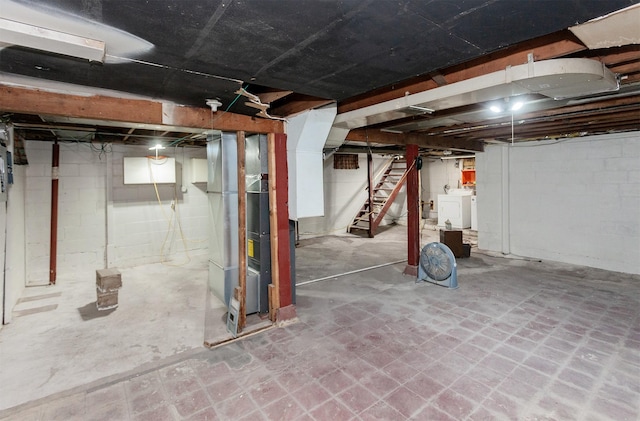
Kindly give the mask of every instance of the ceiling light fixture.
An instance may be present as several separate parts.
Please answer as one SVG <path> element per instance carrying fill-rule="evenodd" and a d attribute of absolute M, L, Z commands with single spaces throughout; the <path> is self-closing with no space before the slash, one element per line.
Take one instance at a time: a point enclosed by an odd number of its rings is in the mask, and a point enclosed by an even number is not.
<path fill-rule="evenodd" d="M 155 150 L 155 158 L 157 161 L 158 157 L 158 150 L 161 150 L 166 148 L 159 143 L 154 146 L 149 148 L 149 150 Z"/>
<path fill-rule="evenodd" d="M 105 56 L 105 43 L 101 41 L 65 33 L 6 19 L 0 17 L 0 43 L 19 46 L 88 60 L 91 62 L 98 62 L 103 63 Z"/>
<path fill-rule="evenodd" d="M 206 101 L 206 105 L 210 107 L 212 111 L 213 112 L 217 112 L 218 107 L 222 106 L 222 103 L 216 99 L 207 99 Z"/>
<path fill-rule="evenodd" d="M 494 103 L 489 108 L 492 112 L 497 113 L 501 113 L 506 111 L 510 111 L 512 112 L 520 110 L 524 105 L 524 101 L 517 101 L 513 102 L 509 108 L 509 98 L 504 98 L 504 104 Z"/>
<path fill-rule="evenodd" d="M 514 112 L 521 110 L 524 106 L 524 102 L 518 99 L 509 106 L 510 98 L 508 97 L 499 103 L 495 103 L 491 104 L 489 108 L 492 112 L 497 114 L 509 111 L 511 118 L 511 143 L 514 144 Z"/>
<path fill-rule="evenodd" d="M 517 101 L 510 107 L 511 111 L 517 111 L 521 109 L 523 107 L 524 103 L 521 101 Z"/>

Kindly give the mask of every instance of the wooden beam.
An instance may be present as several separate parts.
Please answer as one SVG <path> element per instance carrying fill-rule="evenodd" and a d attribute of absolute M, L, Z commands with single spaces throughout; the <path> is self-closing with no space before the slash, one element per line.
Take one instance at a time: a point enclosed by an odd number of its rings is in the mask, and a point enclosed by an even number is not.
<path fill-rule="evenodd" d="M 538 61 L 561 57 L 587 49 L 569 30 L 556 33 L 520 43 L 515 46 L 491 53 L 465 63 L 448 68 L 439 70 L 444 79 L 440 79 L 440 83 L 445 82 L 449 84 L 505 69 L 508 65 L 515 65 L 527 63 L 529 53 L 533 54 L 534 60 Z M 435 88 L 439 86 L 428 74 L 368 93 L 340 103 L 338 107 L 338 114 L 372 105 Z"/>
<path fill-rule="evenodd" d="M 284 116 L 284 117 L 293 115 L 307 110 L 316 108 L 333 103 L 334 100 L 321 99 L 315 98 L 303 100 L 295 101 L 289 101 L 281 106 L 272 109 L 272 115 Z"/>
<path fill-rule="evenodd" d="M 286 142 L 287 138 L 285 134 L 269 134 L 268 139 L 269 200 L 270 210 L 270 233 L 271 241 L 272 281 L 275 285 L 277 297 L 273 299 L 278 309 L 278 320 L 283 318 L 283 309 L 287 308 L 285 317 L 295 317 L 295 309 L 293 305 L 290 246 L 289 234 L 288 197 L 288 176 Z"/>
<path fill-rule="evenodd" d="M 261 102 L 265 104 L 271 104 L 271 103 L 287 96 L 293 93 L 293 91 L 288 90 L 284 91 L 270 91 L 257 94 Z"/>
<path fill-rule="evenodd" d="M 136 99 L 122 98 L 99 95 L 76 95 L 0 84 L 0 111 L 12 113 L 32 114 L 87 119 L 98 121 L 105 121 L 175 127 L 182 129 L 214 129 L 226 131 L 242 131 L 258 133 L 284 133 L 284 126 L 281 121 L 264 119 L 219 111 L 213 114 L 210 109 L 185 106 L 148 99 Z M 159 131 L 162 127 L 156 127 Z"/>
<path fill-rule="evenodd" d="M 470 140 L 464 139 L 454 140 L 444 137 L 418 133 L 402 133 L 400 134 L 385 132 L 377 130 L 355 129 L 347 133 L 346 140 L 376 143 L 380 143 L 406 146 L 412 144 L 421 147 L 436 149 L 448 149 L 473 152 L 481 152 L 485 149 L 483 142 L 476 140 Z"/>
<path fill-rule="evenodd" d="M 130 136 L 135 130 L 135 128 L 130 128 L 127 133 L 127 134 L 122 140 L 123 143 L 127 141 Z"/>
<path fill-rule="evenodd" d="M 635 61 L 637 62 L 632 62 L 624 64 L 615 65 L 610 67 L 609 70 L 610 70 L 621 75 L 624 75 L 638 72 L 640 69 L 640 61 Z"/>
<path fill-rule="evenodd" d="M 635 61 L 640 59 L 640 45 L 628 45 L 624 46 L 589 51 L 583 55 L 586 57 L 596 59 L 604 63 L 605 65 L 610 66 L 631 61 Z"/>

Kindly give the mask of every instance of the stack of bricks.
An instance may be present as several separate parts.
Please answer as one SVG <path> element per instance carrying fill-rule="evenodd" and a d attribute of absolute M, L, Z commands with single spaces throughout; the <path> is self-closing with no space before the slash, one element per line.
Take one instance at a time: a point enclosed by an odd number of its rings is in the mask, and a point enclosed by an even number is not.
<path fill-rule="evenodd" d="M 107 310 L 115 308 L 118 306 L 118 289 L 122 286 L 121 275 L 119 271 L 115 269 L 102 269 L 96 271 L 96 284 L 97 298 L 96 305 L 98 310 Z"/>

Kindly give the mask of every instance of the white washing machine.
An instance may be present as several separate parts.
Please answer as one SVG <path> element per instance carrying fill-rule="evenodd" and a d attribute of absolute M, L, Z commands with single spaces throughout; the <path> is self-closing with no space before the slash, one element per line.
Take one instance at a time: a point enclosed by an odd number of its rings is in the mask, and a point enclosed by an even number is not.
<path fill-rule="evenodd" d="M 471 191 L 461 190 L 452 191 L 448 194 L 438 195 L 438 226 L 444 227 L 447 220 L 451 222 L 452 228 L 460 229 L 471 228 Z"/>

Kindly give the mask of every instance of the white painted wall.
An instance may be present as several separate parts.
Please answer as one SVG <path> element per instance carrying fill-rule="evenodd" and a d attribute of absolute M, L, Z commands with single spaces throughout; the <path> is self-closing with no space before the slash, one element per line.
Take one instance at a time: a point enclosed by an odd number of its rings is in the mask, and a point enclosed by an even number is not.
<path fill-rule="evenodd" d="M 6 294 L 5 299 L 6 305 L 4 317 L 5 323 L 10 323 L 12 319 L 12 310 L 19 299 L 22 295 L 26 284 L 25 235 L 25 184 L 26 166 L 19 166 L 13 165 L 14 180 L 14 184 L 9 186 L 6 214 L 6 241 L 5 270 Z"/>
<path fill-rule="evenodd" d="M 183 240 L 190 253 L 205 253 L 208 246 L 207 239 L 208 230 L 206 184 L 190 184 L 190 157 L 205 158 L 205 149 L 172 148 L 163 151 L 165 155 L 176 157 L 177 193 L 173 185 L 158 185 L 159 204 L 153 184 L 141 185 L 123 185 L 123 156 L 145 156 L 150 153 L 146 147 L 120 146 L 108 146 L 104 152 L 86 143 L 61 143 L 60 151 L 59 212 L 57 267 L 58 277 L 73 276 L 95 280 L 95 270 L 106 267 L 107 261 L 109 267 L 128 266 L 165 260 L 173 264 L 187 262 Z M 26 212 L 26 284 L 48 284 L 49 258 L 51 165 L 52 144 L 45 142 L 26 141 L 26 148 L 29 164 L 26 170 L 25 208 Z M 181 192 L 183 170 L 187 193 Z M 177 205 L 172 208 L 171 203 L 175 197 Z M 179 215 L 180 227 L 176 222 Z"/>
<path fill-rule="evenodd" d="M 487 250 L 582 265 L 640 275 L 640 131 L 622 134 L 594 136 L 560 141 L 545 141 L 503 146 L 488 145 L 484 153 L 476 155 L 479 248 Z"/>
<path fill-rule="evenodd" d="M 206 193 L 206 183 L 191 184 L 190 179 L 192 158 L 206 158 L 206 149 L 173 148 L 162 151 L 163 155 L 172 156 L 176 158 L 176 185 L 157 184 L 157 192 L 153 184 L 133 185 L 125 185 L 123 181 L 123 157 L 128 156 L 145 156 L 150 152 L 145 148 L 138 148 L 118 146 L 113 148 L 112 161 L 112 184 L 109 202 L 109 245 L 108 252 L 109 266 L 128 266 L 146 263 L 165 261 L 171 264 L 184 264 L 190 259 L 185 249 L 191 254 L 206 253 L 208 246 L 208 201 Z M 174 212 L 171 205 L 173 199 L 177 205 Z M 187 188 L 186 194 L 181 191 L 182 185 Z"/>
<path fill-rule="evenodd" d="M 2 252 L 2 264 L 4 268 L 0 284 L 4 293 L 4 297 L 0 294 L 0 318 L 5 324 L 12 322 L 12 310 L 20 297 L 25 287 L 25 220 L 24 203 L 25 181 L 25 167 L 13 165 L 13 176 L 14 184 L 8 184 L 8 173 L 5 177 L 7 189 L 7 203 L 0 203 L 0 225 L 2 233 L 2 239 L 0 245 Z M 0 135 L 7 145 L 7 150 L 13 153 L 15 144 L 12 127 L 8 126 Z"/>
<path fill-rule="evenodd" d="M 298 227 L 301 238 L 315 236 L 345 233 L 349 225 L 368 197 L 367 186 L 367 154 L 359 154 L 359 170 L 339 170 L 333 169 L 333 160 L 331 156 L 324 161 L 323 172 L 324 194 L 324 217 L 300 218 Z M 404 187 L 398 195 L 394 203 L 389 210 L 381 226 L 394 222 L 406 225 L 407 216 L 406 211 L 406 195 Z M 374 176 L 376 180 L 381 176 L 391 158 L 387 156 L 373 155 Z"/>
<path fill-rule="evenodd" d="M 36 142 L 26 141 L 24 146 L 29 163 L 25 170 L 25 236 L 26 286 L 39 285 L 47 285 L 49 281 L 50 209 L 51 197 L 51 176 L 52 144 L 45 142 Z"/>
<path fill-rule="evenodd" d="M 421 199 L 424 203 L 424 209 L 423 218 L 437 218 L 438 202 L 438 194 L 445 194 L 444 186 L 449 185 L 451 189 L 455 189 L 460 188 L 461 178 L 461 168 L 456 167 L 456 160 L 452 159 L 448 160 L 442 160 L 435 158 L 425 158 L 423 160 L 423 164 L 421 172 Z M 433 200 L 434 205 L 432 210 L 430 210 L 430 201 Z"/>

